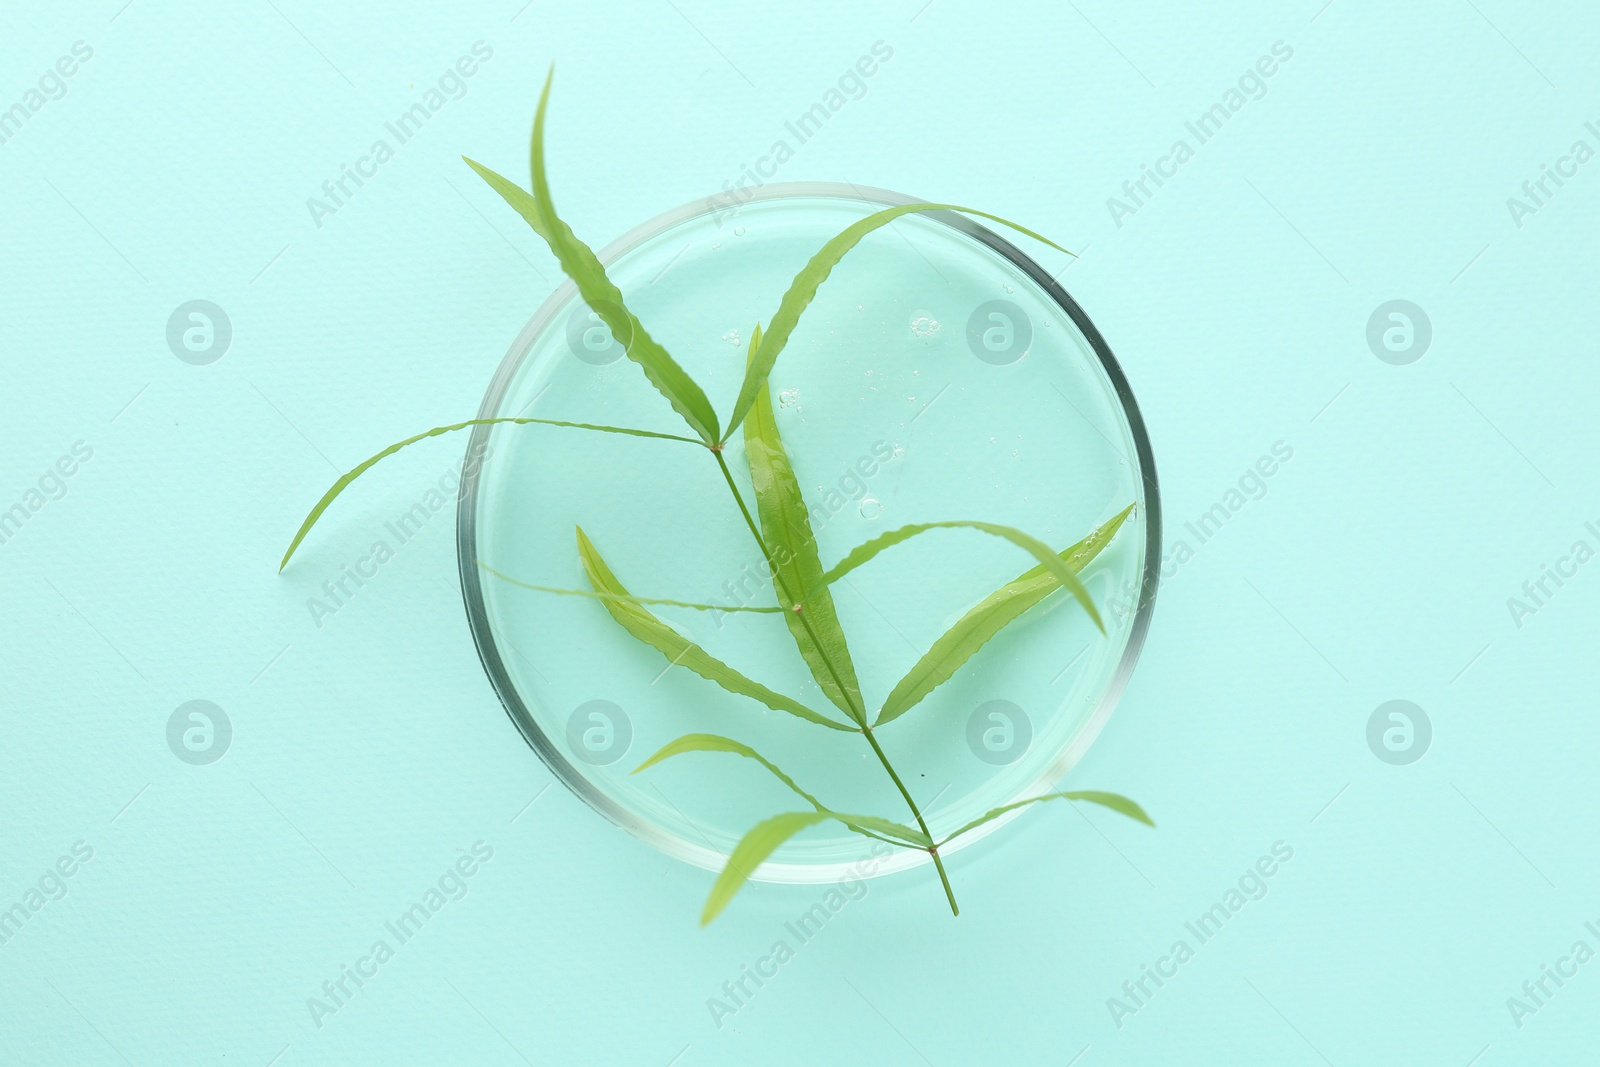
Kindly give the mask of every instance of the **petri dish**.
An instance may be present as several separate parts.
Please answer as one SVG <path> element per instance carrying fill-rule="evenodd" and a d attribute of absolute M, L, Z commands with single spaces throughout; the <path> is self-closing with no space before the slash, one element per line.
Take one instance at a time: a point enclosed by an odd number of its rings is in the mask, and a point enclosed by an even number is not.
<path fill-rule="evenodd" d="M 1055 788 L 1099 734 L 1134 668 L 1154 607 L 1161 550 L 1156 470 L 1136 402 L 1106 342 L 1064 288 L 1010 240 L 958 213 L 911 213 L 868 235 L 834 270 L 802 317 L 769 380 L 777 423 L 806 497 L 823 566 L 832 566 L 854 546 L 905 524 L 966 519 L 1015 526 L 1061 550 L 1133 504 L 1114 540 L 1080 575 L 1104 617 L 1106 635 L 1060 590 L 999 633 L 914 708 L 874 732 L 938 838 L 995 807 Z M 600 814 L 664 853 L 715 871 L 751 825 L 806 804 L 754 762 L 724 753 L 686 753 L 634 775 L 644 759 L 683 733 L 722 733 L 760 751 L 831 808 L 911 822 L 909 810 L 862 735 L 824 729 L 722 689 L 627 634 L 595 599 L 525 588 L 586 589 L 575 540 L 580 526 L 633 595 L 727 606 L 776 604 L 766 566 L 709 451 L 699 445 L 537 425 L 476 426 L 458 507 L 458 558 L 469 623 L 487 675 L 518 732 L 558 778 Z M 770 318 L 795 274 L 827 239 L 869 213 L 913 198 L 851 185 L 784 183 L 694 202 L 637 227 L 598 253 L 637 317 L 702 387 L 725 422 L 742 381 L 750 327 Z M 840 580 L 832 591 L 869 712 L 966 611 L 1036 562 L 1015 544 L 971 529 L 939 529 L 905 540 Z M 488 387 L 479 418 L 526 416 L 693 435 L 567 281 L 552 293 L 517 336 Z M 837 719 L 777 615 L 652 606 L 656 616 L 747 677 Z M 900 849 L 861 868 L 874 843 L 830 821 L 790 838 L 758 871 L 758 880 L 822 883 L 852 872 L 880 875 L 930 862 L 926 852 Z M 723 454 L 754 508 L 740 431 Z M 940 849 L 946 855 L 1001 828 L 1002 817 Z"/>

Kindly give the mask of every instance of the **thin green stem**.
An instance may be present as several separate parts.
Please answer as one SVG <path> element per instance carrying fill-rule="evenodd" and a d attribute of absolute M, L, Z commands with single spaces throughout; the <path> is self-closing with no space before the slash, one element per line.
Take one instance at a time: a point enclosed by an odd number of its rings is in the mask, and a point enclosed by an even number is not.
<path fill-rule="evenodd" d="M 774 578 L 779 584 L 789 602 L 798 604 L 765 542 L 720 450 L 712 448 L 711 453 L 715 458 L 733 497 Z M 932 834 L 920 810 L 875 737 L 866 719 L 866 713 L 858 693 L 851 705 L 852 716 L 856 719 L 878 759 L 904 799 L 922 832 L 932 841 Z M 848 696 L 851 691 L 846 688 L 807 617 L 802 611 L 798 616 L 839 690 Z M 959 915 L 959 908 L 936 845 L 927 848 L 938 872 L 953 915 Z"/>
<path fill-rule="evenodd" d="M 487 573 L 510 585 L 538 592 L 569 596 L 578 596 L 623 603 L 672 606 L 702 611 L 729 613 L 735 612 L 781 614 L 784 609 L 779 606 L 759 606 L 706 604 L 669 599 L 615 594 L 590 590 L 569 589 L 545 586 L 526 582 L 509 576 L 479 560 L 477 565 Z"/>
<path fill-rule="evenodd" d="M 869 743 L 885 769 L 907 803 L 922 831 L 932 841 L 932 834 L 921 813 L 911 796 L 875 737 L 870 726 L 864 726 L 863 731 Z M 939 874 L 943 887 L 952 910 L 953 915 L 959 915 L 959 910 L 947 874 L 937 850 L 937 844 L 927 849 Z"/>

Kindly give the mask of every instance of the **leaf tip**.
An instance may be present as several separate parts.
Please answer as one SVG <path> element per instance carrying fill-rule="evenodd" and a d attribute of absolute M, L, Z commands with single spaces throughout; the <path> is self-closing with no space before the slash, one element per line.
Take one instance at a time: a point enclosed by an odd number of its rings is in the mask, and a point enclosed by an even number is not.
<path fill-rule="evenodd" d="M 637 774 L 659 762 L 666 757 L 667 751 L 672 747 L 670 744 L 641 763 L 629 773 L 632 775 Z"/>
<path fill-rule="evenodd" d="M 703 928 L 710 924 L 723 910 L 731 897 L 719 893 L 714 885 L 712 892 L 708 897 L 699 918 L 699 927 Z"/>
<path fill-rule="evenodd" d="M 1138 802 L 1124 796 L 1115 797 L 1120 803 L 1112 805 L 1113 809 L 1153 829 L 1157 826 L 1154 821 Z"/>
<path fill-rule="evenodd" d="M 548 99 L 553 81 L 555 65 L 553 59 L 547 71 L 547 76 L 542 88 L 536 118 L 542 118 Z"/>

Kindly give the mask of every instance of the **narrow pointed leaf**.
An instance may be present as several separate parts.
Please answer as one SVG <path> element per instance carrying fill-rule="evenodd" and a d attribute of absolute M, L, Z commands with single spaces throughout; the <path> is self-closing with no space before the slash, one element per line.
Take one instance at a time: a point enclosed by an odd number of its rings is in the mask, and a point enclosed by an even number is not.
<path fill-rule="evenodd" d="M 716 918 L 755 872 L 779 846 L 800 831 L 827 819 L 835 819 L 868 822 L 884 822 L 867 816 L 845 816 L 827 811 L 789 811 L 756 823 L 739 841 L 728 856 L 728 860 L 712 885 L 701 915 L 701 926 Z"/>
<path fill-rule="evenodd" d="M 545 213 L 534 196 L 484 165 L 464 156 L 465 161 L 545 240 L 588 307 L 598 315 L 625 350 L 625 354 L 642 368 L 648 380 L 667 400 L 705 444 L 717 441 L 718 419 L 700 387 L 650 335 L 623 302 L 621 291 L 610 281 L 594 252 L 576 237 L 564 222 Z"/>
<path fill-rule="evenodd" d="M 993 820 L 1011 810 L 1035 803 L 1056 799 L 1091 802 L 1108 808 L 1151 827 L 1156 825 L 1140 805 L 1130 799 L 1115 793 L 1099 791 L 1053 792 L 1052 793 L 1019 801 L 996 808 L 962 827 L 939 842 L 941 846 L 949 841 Z"/>
<path fill-rule="evenodd" d="M 826 243 L 796 275 L 769 324 L 759 350 L 753 353 L 725 434 L 730 437 L 751 410 L 775 363 L 802 315 L 834 268 L 867 234 L 907 214 L 938 210 L 952 210 L 997 222 L 1063 252 L 1068 251 L 1032 230 L 993 214 L 954 204 L 918 203 L 887 208 L 851 224 Z"/>
<path fill-rule="evenodd" d="M 757 683 L 711 655 L 640 605 L 631 601 L 631 594 L 615 577 L 585 533 L 579 527 L 577 535 L 581 564 L 595 591 L 616 595 L 600 601 L 606 611 L 635 638 L 661 652 L 673 664 L 682 666 L 731 692 L 757 700 L 773 710 L 783 711 L 809 721 L 838 730 L 854 732 L 855 727 L 833 721 L 794 700 Z"/>
<path fill-rule="evenodd" d="M 877 817 L 841 814 L 826 807 L 814 796 L 802 788 L 785 772 L 747 745 L 724 736 L 711 734 L 689 734 L 675 739 L 653 755 L 632 772 L 636 774 L 666 759 L 688 752 L 724 752 L 736 754 L 756 761 L 819 811 L 839 820 L 852 830 L 882 839 L 893 839 L 891 843 L 911 847 L 926 848 L 932 842 L 924 833 L 908 826 Z"/>
<path fill-rule="evenodd" d="M 492 170 L 472 160 L 462 157 L 543 238 L 587 305 L 602 319 L 618 342 L 624 345 L 627 357 L 640 365 L 651 384 L 661 393 L 706 445 L 720 440 L 717 415 L 700 387 L 650 335 L 626 306 L 621 291 L 612 283 L 595 254 L 556 213 L 546 178 L 543 151 L 544 124 L 553 68 L 540 96 L 530 148 L 533 185 L 532 194 Z"/>
<path fill-rule="evenodd" d="M 477 565 L 486 572 L 507 584 L 534 591 L 558 595 L 579 596 L 595 599 L 621 601 L 636 604 L 649 604 L 723 613 L 743 612 L 756 613 L 779 613 L 784 609 L 774 606 L 719 605 L 695 603 L 662 598 L 641 597 L 588 590 L 570 589 L 551 587 L 525 582 L 511 577 L 491 567 L 480 560 Z"/>
<path fill-rule="evenodd" d="M 893 843 L 905 846 L 925 849 L 931 846 L 932 840 L 927 835 L 912 827 L 875 816 L 850 813 L 840 813 L 830 810 L 829 814 L 851 829 L 860 832 L 875 831 L 880 834 L 896 839 Z"/>
<path fill-rule="evenodd" d="M 828 814 L 818 811 L 779 814 L 762 821 L 745 834 L 730 854 L 724 867 L 715 881 L 703 909 L 700 921 L 701 926 L 708 924 L 722 911 L 757 868 L 785 841 L 800 831 L 829 819 Z"/>
<path fill-rule="evenodd" d="M 525 417 L 517 418 L 474 419 L 434 428 L 391 445 L 344 474 L 331 486 L 307 516 L 291 542 L 279 565 L 281 571 L 314 525 L 332 502 L 358 477 L 378 462 L 410 445 L 428 438 L 474 426 L 503 423 L 522 424 L 536 424 L 581 429 L 640 437 L 681 441 L 693 444 L 702 443 L 691 438 L 637 429 Z"/>
<path fill-rule="evenodd" d="M 763 327 L 759 322 L 752 327 L 747 352 L 747 371 L 751 363 L 755 359 L 760 348 L 763 336 Z M 730 436 L 735 427 L 730 426 L 728 432 Z"/>
<path fill-rule="evenodd" d="M 823 576 L 822 584 L 830 585 L 851 571 L 869 561 L 883 550 L 929 530 L 945 528 L 971 528 L 1009 540 L 1033 554 L 1041 563 L 1082 605 L 1101 632 L 1105 633 L 1103 622 L 1087 591 L 1069 566 L 1044 543 L 1012 527 L 983 522 L 961 521 L 947 521 L 909 525 L 887 532 L 852 549 L 843 560 Z"/>
<path fill-rule="evenodd" d="M 968 612 L 940 638 L 896 686 L 886 700 L 874 725 L 879 726 L 900 716 L 950 678 L 976 652 L 1006 626 L 1062 587 L 1054 570 L 1041 564 L 1000 588 Z M 1061 552 L 1057 558 L 1075 573 L 1082 571 L 1107 546 L 1132 512 L 1132 504 L 1081 541 Z"/>
<path fill-rule="evenodd" d="M 830 591 L 822 580 L 823 572 L 803 495 L 779 434 L 768 390 L 763 385 L 744 428 L 746 452 L 763 538 L 776 566 L 773 581 L 779 604 L 785 609 L 784 618 L 804 660 L 827 697 L 858 723 L 866 722 L 859 683 Z M 799 604 L 801 612 L 792 610 L 805 590 L 812 590 Z"/>
<path fill-rule="evenodd" d="M 637 774 L 656 764 L 674 756 L 689 752 L 726 752 L 740 755 L 758 762 L 793 791 L 820 811 L 828 810 L 816 797 L 803 789 L 787 774 L 748 745 L 721 735 L 696 733 L 681 736 L 670 742 L 634 769 L 633 774 Z"/>

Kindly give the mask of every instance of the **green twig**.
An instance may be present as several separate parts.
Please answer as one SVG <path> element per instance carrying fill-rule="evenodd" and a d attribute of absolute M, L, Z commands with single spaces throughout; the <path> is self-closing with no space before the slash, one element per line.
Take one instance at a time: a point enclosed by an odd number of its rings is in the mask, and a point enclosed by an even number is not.
<path fill-rule="evenodd" d="M 711 448 L 711 453 L 715 458 L 732 495 L 774 578 L 783 589 L 787 600 L 792 603 L 800 603 L 789 588 L 740 492 L 720 448 Z M 875 754 L 904 799 L 923 833 L 932 841 L 933 836 L 920 810 L 871 731 L 858 693 L 852 705 L 853 712 Z M 798 616 L 820 654 L 836 686 L 849 697 L 849 693 L 806 616 L 802 611 Z M 936 846 L 926 848 L 937 869 L 953 914 L 959 916 L 959 910 L 946 872 Z"/>

